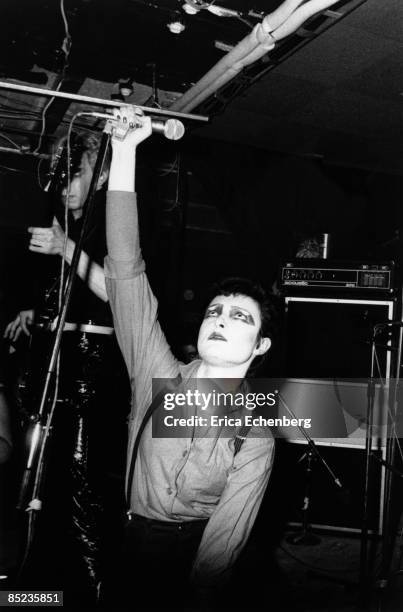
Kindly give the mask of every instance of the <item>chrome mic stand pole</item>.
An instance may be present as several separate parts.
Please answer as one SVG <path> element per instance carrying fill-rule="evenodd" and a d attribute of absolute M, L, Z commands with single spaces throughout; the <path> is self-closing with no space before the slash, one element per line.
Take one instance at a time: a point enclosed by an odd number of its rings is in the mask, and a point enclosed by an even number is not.
<path fill-rule="evenodd" d="M 97 105 L 118 108 L 125 106 L 129 106 L 143 111 L 149 114 L 182 119 L 186 119 L 196 121 L 208 122 L 209 118 L 206 116 L 167 110 L 158 108 L 142 106 L 135 104 L 123 103 L 125 102 L 95 98 L 90 96 L 40 88 L 0 81 L 0 89 L 7 89 L 29 94 L 33 94 L 85 103 L 91 105 Z"/>
<path fill-rule="evenodd" d="M 395 378 L 393 386 L 393 402 L 390 403 L 391 407 L 391 417 L 388 421 L 387 434 L 388 432 L 386 460 L 379 460 L 387 469 L 385 477 L 385 492 L 383 510 L 384 508 L 382 531 L 382 543 L 381 564 L 376 586 L 380 589 L 385 589 L 388 585 L 393 554 L 395 517 L 393 515 L 392 509 L 393 493 L 396 488 L 396 477 L 403 478 L 403 473 L 395 467 L 396 448 L 397 444 L 396 437 L 400 434 L 396 430 L 396 421 L 399 425 L 398 419 L 399 403 L 398 393 L 400 385 L 400 373 L 402 362 L 403 326 L 399 324 L 399 336 L 396 360 L 395 363 Z"/>
<path fill-rule="evenodd" d="M 286 541 L 295 545 L 299 544 L 304 545 L 316 545 L 322 540 L 316 535 L 310 532 L 310 525 L 308 517 L 311 503 L 311 497 L 312 475 L 313 469 L 312 465 L 315 458 L 312 448 L 309 445 L 308 452 L 298 461 L 302 461 L 306 457 L 307 464 L 303 505 L 302 512 L 302 533 L 299 533 L 289 536 Z"/>
<path fill-rule="evenodd" d="M 375 353 L 375 346 L 376 326 L 372 335 L 370 376 L 368 380 L 367 393 L 367 424 L 366 435 L 365 458 L 365 473 L 363 503 L 360 550 L 360 576 L 359 580 L 360 588 L 360 601 L 365 607 L 369 600 L 368 595 L 369 580 L 368 579 L 368 533 L 369 503 L 370 463 L 372 446 L 373 424 L 373 414 L 375 391 L 374 371 Z"/>

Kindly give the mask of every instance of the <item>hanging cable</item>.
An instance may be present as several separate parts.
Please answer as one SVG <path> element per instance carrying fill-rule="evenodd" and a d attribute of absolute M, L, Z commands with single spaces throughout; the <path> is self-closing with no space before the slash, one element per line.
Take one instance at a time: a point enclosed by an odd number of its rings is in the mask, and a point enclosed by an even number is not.
<path fill-rule="evenodd" d="M 0 138 L 2 138 L 4 139 L 13 145 L 16 149 L 17 150 L 21 151 L 21 147 L 14 141 L 6 135 L 2 133 L 0 133 Z"/>
<path fill-rule="evenodd" d="M 158 173 L 159 176 L 166 176 L 170 174 L 175 171 L 176 171 L 178 164 L 178 153 L 175 154 L 175 159 L 169 167 L 165 171 L 165 169 Z"/>
<path fill-rule="evenodd" d="M 58 84 L 55 88 L 55 91 L 59 91 L 61 86 L 63 83 L 69 63 L 69 57 L 71 50 L 72 43 L 64 6 L 64 0 L 60 0 L 60 8 L 65 30 L 65 36 L 61 48 L 64 54 L 64 61 L 62 70 L 60 76 L 57 77 Z M 34 153 L 38 153 L 41 147 L 46 128 L 46 113 L 56 97 L 52 97 L 45 106 L 41 114 L 41 130 L 37 146 L 34 151 Z"/>
<path fill-rule="evenodd" d="M 41 181 L 41 178 L 40 171 L 43 160 L 43 158 L 40 158 L 38 162 L 36 170 L 36 174 L 37 182 L 41 190 L 44 190 L 44 186 Z"/>

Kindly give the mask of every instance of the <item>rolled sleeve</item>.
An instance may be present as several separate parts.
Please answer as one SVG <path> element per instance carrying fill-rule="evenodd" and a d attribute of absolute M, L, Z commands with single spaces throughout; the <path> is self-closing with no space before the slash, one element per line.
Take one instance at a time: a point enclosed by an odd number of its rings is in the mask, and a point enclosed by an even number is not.
<path fill-rule="evenodd" d="M 235 459 L 234 465 L 229 474 L 227 483 L 215 510 L 210 518 L 202 538 L 192 572 L 192 580 L 196 586 L 216 586 L 226 582 L 229 578 L 231 568 L 237 559 L 248 539 L 270 477 L 274 456 L 274 438 L 260 439 L 247 438 L 241 450 Z"/>

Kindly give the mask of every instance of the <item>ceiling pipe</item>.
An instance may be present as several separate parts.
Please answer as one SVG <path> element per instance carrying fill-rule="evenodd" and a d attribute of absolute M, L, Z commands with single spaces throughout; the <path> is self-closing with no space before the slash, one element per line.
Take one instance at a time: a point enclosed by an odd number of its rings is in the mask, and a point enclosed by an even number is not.
<path fill-rule="evenodd" d="M 243 39 L 191 88 L 169 108 L 174 111 L 188 112 L 196 107 L 238 74 L 242 70 L 262 57 L 275 46 L 276 42 L 296 31 L 307 19 L 337 3 L 340 0 L 311 0 L 300 6 L 304 0 L 287 0 L 274 11 L 263 18 L 262 22 L 257 24 L 250 33 Z"/>

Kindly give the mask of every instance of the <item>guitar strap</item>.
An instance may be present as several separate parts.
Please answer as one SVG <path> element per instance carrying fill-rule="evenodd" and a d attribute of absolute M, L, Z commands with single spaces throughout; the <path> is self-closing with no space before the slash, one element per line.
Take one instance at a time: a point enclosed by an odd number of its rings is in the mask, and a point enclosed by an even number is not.
<path fill-rule="evenodd" d="M 139 446 L 142 434 L 147 424 L 153 413 L 161 404 L 165 394 L 168 392 L 174 392 L 182 382 L 182 377 L 180 373 L 176 378 L 168 381 L 166 385 L 156 394 L 151 404 L 145 414 L 136 437 L 131 457 L 126 491 L 127 508 L 130 509 L 130 495 L 133 479 L 136 460 Z"/>

